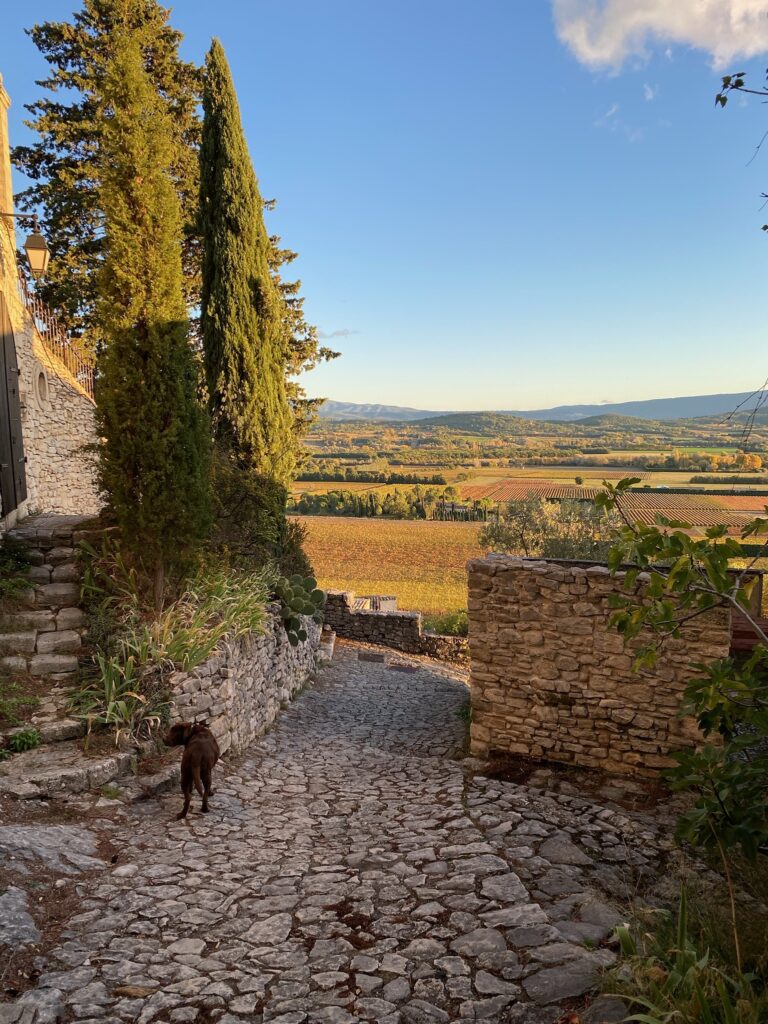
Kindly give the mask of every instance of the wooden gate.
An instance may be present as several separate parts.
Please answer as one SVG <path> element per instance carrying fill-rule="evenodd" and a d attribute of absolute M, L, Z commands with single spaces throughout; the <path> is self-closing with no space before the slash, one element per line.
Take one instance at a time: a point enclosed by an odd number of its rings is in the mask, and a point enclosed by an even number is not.
<path fill-rule="evenodd" d="M 21 411 L 19 390 L 20 372 L 16 355 L 15 343 L 8 310 L 4 295 L 0 291 L 0 498 L 2 502 L 2 515 L 6 516 L 16 509 L 27 497 L 25 466 L 21 425 Z"/>

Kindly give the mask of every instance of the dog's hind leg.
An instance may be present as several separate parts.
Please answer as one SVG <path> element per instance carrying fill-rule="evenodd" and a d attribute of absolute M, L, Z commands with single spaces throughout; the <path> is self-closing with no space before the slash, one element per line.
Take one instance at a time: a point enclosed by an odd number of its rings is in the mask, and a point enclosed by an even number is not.
<path fill-rule="evenodd" d="M 211 769 L 209 765 L 205 764 L 201 768 L 201 774 L 204 787 L 203 793 L 202 808 L 202 813 L 208 813 L 209 809 L 208 799 L 213 793 L 211 786 Z"/>
<path fill-rule="evenodd" d="M 187 767 L 182 762 L 181 787 L 184 798 L 184 803 L 182 811 L 177 816 L 177 820 L 184 819 L 187 815 L 190 807 L 193 785 L 192 774 Z"/>
<path fill-rule="evenodd" d="M 199 794 L 199 795 L 204 796 L 204 788 L 201 776 L 201 766 L 199 764 L 195 764 L 192 768 L 192 778 L 195 788 Z M 203 772 L 206 768 L 202 768 Z"/>

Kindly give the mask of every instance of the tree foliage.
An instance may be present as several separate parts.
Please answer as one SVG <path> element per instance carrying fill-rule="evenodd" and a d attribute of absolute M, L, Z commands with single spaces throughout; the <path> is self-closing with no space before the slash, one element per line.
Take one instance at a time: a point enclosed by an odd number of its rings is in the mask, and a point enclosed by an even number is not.
<path fill-rule="evenodd" d="M 199 73 L 195 66 L 180 59 L 178 49 L 182 36 L 168 24 L 169 12 L 154 0 L 86 0 L 70 21 L 45 21 L 29 29 L 29 35 L 50 66 L 50 75 L 38 83 L 48 94 L 26 106 L 31 118 L 26 123 L 38 134 L 37 142 L 13 149 L 13 162 L 33 183 L 16 197 L 19 208 L 38 212 L 53 257 L 46 278 L 36 286 L 42 298 L 77 336 L 87 331 L 89 346 L 94 347 L 99 335 L 96 314 L 99 267 L 103 259 L 105 210 L 98 167 L 106 118 L 104 84 L 116 32 L 124 27 L 141 36 L 141 63 L 153 87 L 169 108 L 172 139 L 169 168 L 181 204 L 183 221 L 188 226 L 194 221 L 198 196 L 198 160 L 199 121 L 196 111 L 199 95 Z M 185 291 L 188 305 L 196 304 L 198 289 L 198 260 L 194 235 L 187 229 L 184 241 Z"/>
<path fill-rule="evenodd" d="M 189 339 L 182 280 L 180 203 L 172 176 L 176 138 L 169 106 L 155 87 L 144 66 L 144 38 L 128 17 L 113 27 L 113 53 L 102 79 L 104 123 L 100 138 L 99 181 L 105 227 L 103 264 L 99 278 L 98 318 L 103 326 L 105 344 L 97 380 L 97 421 L 100 438 L 100 481 L 119 525 L 123 544 L 155 576 L 155 600 L 161 603 L 164 572 L 190 554 L 208 526 L 208 464 L 209 426 L 197 398 L 198 374 Z"/>
<path fill-rule="evenodd" d="M 720 607 L 748 618 L 760 640 L 751 657 L 742 664 L 729 657 L 695 665 L 696 675 L 686 686 L 682 713 L 695 715 L 705 742 L 697 749 L 677 753 L 678 766 L 667 775 L 674 788 L 697 794 L 696 805 L 679 820 L 678 836 L 702 847 L 716 849 L 724 858 L 726 850 L 739 846 L 749 860 L 768 852 L 768 745 L 768 640 L 751 606 L 751 593 L 757 578 L 749 571 L 768 548 L 764 539 L 759 552 L 743 569 L 730 570 L 730 562 L 743 554 L 738 539 L 729 537 L 725 526 L 710 527 L 702 539 L 690 536 L 690 524 L 658 516 L 654 527 L 638 523 L 625 516 L 608 560 L 613 571 L 626 564 L 633 566 L 625 574 L 626 595 L 615 595 L 612 622 L 627 641 L 636 641 L 636 664 L 651 668 L 666 640 L 678 637 L 683 624 Z M 599 506 L 621 512 L 621 496 L 636 480 L 627 478 L 614 485 L 607 484 L 596 500 Z M 768 518 L 757 518 L 742 529 L 741 539 L 768 538 Z"/>
<path fill-rule="evenodd" d="M 500 518 L 485 525 L 480 534 L 480 545 L 492 551 L 529 557 L 600 560 L 606 558 L 611 546 L 617 519 L 589 502 L 573 501 L 549 502 L 532 495 L 526 498 L 508 502 Z"/>
<path fill-rule="evenodd" d="M 203 250 L 201 308 L 201 331 L 210 409 L 217 438 L 223 447 L 232 451 L 243 468 L 285 484 L 290 480 L 296 461 L 297 437 L 286 391 L 287 344 L 285 330 L 285 306 L 271 272 L 272 246 L 264 224 L 262 200 L 242 128 L 238 102 L 224 50 L 215 39 L 207 56 L 203 96 L 204 117 L 200 158 L 200 224 Z"/>

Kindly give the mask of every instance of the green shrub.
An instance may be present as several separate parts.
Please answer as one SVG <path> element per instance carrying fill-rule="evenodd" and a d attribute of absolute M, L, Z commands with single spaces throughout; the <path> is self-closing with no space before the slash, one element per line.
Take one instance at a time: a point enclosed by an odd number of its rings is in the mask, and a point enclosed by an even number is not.
<path fill-rule="evenodd" d="M 269 568 L 251 572 L 233 569 L 222 562 L 202 564 L 178 596 L 158 613 L 148 613 L 150 596 L 140 576 L 123 561 L 113 541 L 105 541 L 100 552 L 87 545 L 83 589 L 89 620 L 88 640 L 94 645 L 94 670 L 73 698 L 74 711 L 86 720 L 90 731 L 97 724 L 116 729 L 116 740 L 147 738 L 168 716 L 169 698 L 164 676 L 177 669 L 190 670 L 207 659 L 225 636 L 234 638 L 249 632 L 263 631 L 266 620 L 266 605 L 275 572 Z"/>
<path fill-rule="evenodd" d="M 161 722 L 169 702 L 167 694 L 163 696 L 155 690 L 149 693 L 138 692 L 145 682 L 132 654 L 124 659 L 96 654 L 95 659 L 98 672 L 73 697 L 73 706 L 77 714 L 86 721 L 89 738 L 94 726 L 99 725 L 115 729 L 115 744 L 122 741 L 147 739 Z"/>
<path fill-rule="evenodd" d="M 41 737 L 39 731 L 33 728 L 25 728 L 7 738 L 7 748 L 14 753 L 18 753 L 33 749 L 40 745 L 41 741 Z"/>
<path fill-rule="evenodd" d="M 259 475 L 241 466 L 233 455 L 219 445 L 215 454 L 213 476 L 215 507 L 214 549 L 233 564 L 258 568 L 275 563 L 281 575 L 312 575 L 312 567 L 303 548 L 307 530 L 300 522 L 286 516 L 287 490 L 276 480 Z"/>
<path fill-rule="evenodd" d="M 461 610 L 441 615 L 424 616 L 424 622 L 425 628 L 440 635 L 467 637 L 469 628 L 468 614 L 466 610 Z"/>

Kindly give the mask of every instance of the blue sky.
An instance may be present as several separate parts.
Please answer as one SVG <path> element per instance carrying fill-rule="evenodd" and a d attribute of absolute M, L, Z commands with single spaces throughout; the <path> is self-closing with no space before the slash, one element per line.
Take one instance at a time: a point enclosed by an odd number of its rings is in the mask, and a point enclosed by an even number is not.
<path fill-rule="evenodd" d="M 231 61 L 249 144 L 264 195 L 279 200 L 268 226 L 302 255 L 297 263 L 309 316 L 344 356 L 305 378 L 310 393 L 347 401 L 378 402 L 432 409 L 521 408 L 753 389 L 767 376 L 765 267 L 768 250 L 760 193 L 768 190 L 768 150 L 747 164 L 768 124 L 760 101 L 735 100 L 722 112 L 712 101 L 723 70 L 747 70 L 752 84 L 761 84 L 768 51 L 768 0 L 734 0 L 644 0 L 645 22 L 628 21 L 636 0 L 385 0 L 179 0 L 171 20 L 185 35 L 184 56 L 201 62 L 212 35 L 220 37 Z M 0 68 L 12 97 L 11 132 L 16 142 L 25 138 L 23 103 L 35 97 L 44 62 L 22 30 L 34 20 L 66 18 L 74 0 L 4 5 Z"/>

